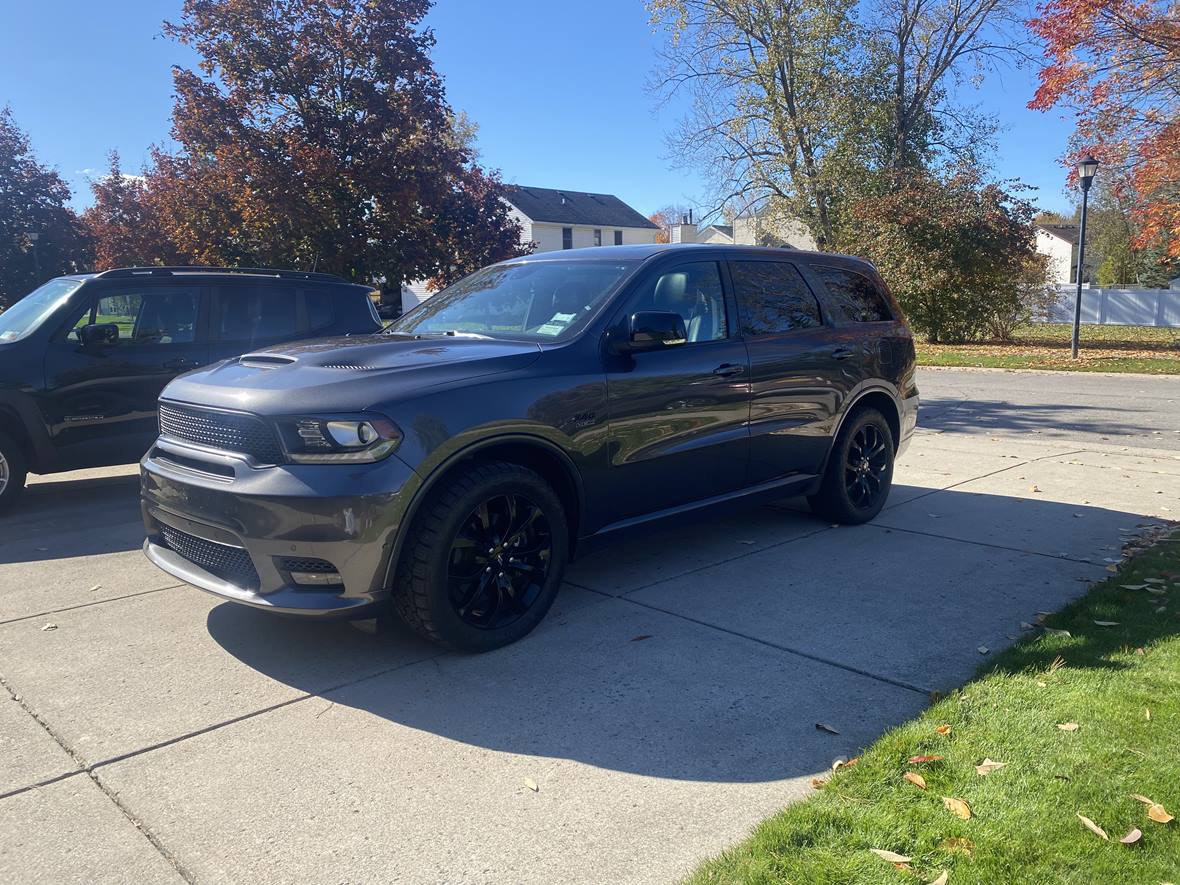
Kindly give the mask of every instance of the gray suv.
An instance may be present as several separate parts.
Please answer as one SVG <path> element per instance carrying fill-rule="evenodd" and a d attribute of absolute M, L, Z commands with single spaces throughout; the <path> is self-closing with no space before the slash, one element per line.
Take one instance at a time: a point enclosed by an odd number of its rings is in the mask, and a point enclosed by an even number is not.
<path fill-rule="evenodd" d="M 147 557 L 170 574 L 230 601 L 295 616 L 370 617 L 391 605 L 418 633 L 454 648 L 481 652 L 522 638 L 543 618 L 558 591 L 566 563 L 581 543 L 669 515 L 743 498 L 803 495 L 826 521 L 860 523 L 875 517 L 888 497 L 895 457 L 906 447 L 917 417 L 913 340 L 898 308 L 871 264 L 837 255 L 762 248 L 651 245 L 572 250 L 518 258 L 482 269 L 431 298 L 380 333 L 266 348 L 181 377 L 165 388 L 160 401 L 160 436 L 141 463 Z"/>

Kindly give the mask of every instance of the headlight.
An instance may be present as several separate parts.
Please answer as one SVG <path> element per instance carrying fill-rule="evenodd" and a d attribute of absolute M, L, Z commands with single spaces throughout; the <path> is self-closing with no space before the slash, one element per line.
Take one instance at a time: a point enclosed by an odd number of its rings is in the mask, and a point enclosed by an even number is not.
<path fill-rule="evenodd" d="M 285 449 L 291 461 L 298 463 L 351 463 L 380 461 L 395 451 L 402 439 L 402 432 L 386 417 L 367 415 L 320 417 L 294 417 L 277 419 L 276 423 Z"/>

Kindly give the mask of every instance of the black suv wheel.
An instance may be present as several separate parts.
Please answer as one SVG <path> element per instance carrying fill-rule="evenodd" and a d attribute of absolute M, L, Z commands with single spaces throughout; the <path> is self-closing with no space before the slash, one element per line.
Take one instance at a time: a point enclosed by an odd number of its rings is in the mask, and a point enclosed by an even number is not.
<path fill-rule="evenodd" d="M 27 466 L 24 453 L 16 442 L 6 434 L 0 433 L 0 514 L 15 503 L 23 491 L 27 475 Z"/>
<path fill-rule="evenodd" d="M 568 556 L 568 527 L 562 504 L 553 489 L 535 472 L 516 464 L 499 462 L 471 466 L 443 481 L 414 520 L 393 586 L 393 602 L 399 614 L 411 628 L 425 637 L 462 651 L 479 652 L 493 650 L 522 638 L 540 622 L 556 598 Z"/>
<path fill-rule="evenodd" d="M 832 450 L 820 490 L 808 498 L 812 511 L 830 521 L 845 524 L 859 524 L 873 519 L 883 508 L 890 492 L 894 463 L 895 445 L 889 424 L 879 411 L 865 406 L 851 415 L 841 430 Z"/>

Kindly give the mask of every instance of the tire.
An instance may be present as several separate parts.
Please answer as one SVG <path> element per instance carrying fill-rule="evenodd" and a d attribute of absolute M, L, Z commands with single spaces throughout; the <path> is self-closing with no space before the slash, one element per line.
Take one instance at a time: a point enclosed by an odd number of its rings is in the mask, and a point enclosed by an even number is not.
<path fill-rule="evenodd" d="M 569 553 L 568 525 L 563 505 L 551 486 L 537 472 L 505 461 L 464 467 L 434 490 L 412 522 L 392 588 L 393 607 L 410 628 L 431 641 L 463 652 L 485 652 L 513 643 L 531 632 L 550 609 L 559 589 Z"/>
<path fill-rule="evenodd" d="M 23 493 L 28 470 L 25 454 L 18 444 L 8 435 L 0 432 L 0 515 L 12 507 Z"/>
<path fill-rule="evenodd" d="M 895 444 L 890 426 L 882 414 L 874 408 L 864 407 L 853 413 L 844 424 L 832 449 L 819 491 L 807 498 L 813 512 L 831 522 L 849 525 L 861 524 L 875 518 L 884 506 L 890 492 L 894 466 Z"/>

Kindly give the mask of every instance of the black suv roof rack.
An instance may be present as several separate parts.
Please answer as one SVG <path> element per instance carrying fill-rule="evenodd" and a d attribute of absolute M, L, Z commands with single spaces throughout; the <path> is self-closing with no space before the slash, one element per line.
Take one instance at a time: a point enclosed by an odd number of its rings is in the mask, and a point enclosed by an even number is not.
<path fill-rule="evenodd" d="M 95 277 L 104 279 L 140 276 L 171 276 L 175 274 L 218 274 L 264 276 L 285 279 L 315 280 L 337 282 L 348 282 L 344 278 L 331 273 L 262 268 L 199 266 L 145 266 L 141 267 L 117 268 L 97 273 Z"/>

